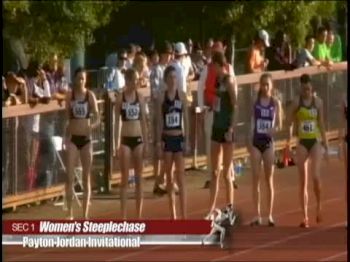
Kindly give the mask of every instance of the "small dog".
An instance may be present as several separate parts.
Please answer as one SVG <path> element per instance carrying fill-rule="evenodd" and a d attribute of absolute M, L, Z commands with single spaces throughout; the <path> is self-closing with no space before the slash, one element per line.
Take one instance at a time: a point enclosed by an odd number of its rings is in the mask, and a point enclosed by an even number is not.
<path fill-rule="evenodd" d="M 230 204 L 223 209 L 224 210 L 216 209 L 207 215 L 205 219 L 212 221 L 211 225 L 212 229 L 211 229 L 210 233 L 203 238 L 202 242 L 203 246 L 207 240 L 212 236 L 218 233 L 220 234 L 220 238 L 219 242 L 222 249 L 224 246 L 224 241 L 226 230 L 224 226 L 223 225 L 227 220 L 232 227 L 235 223 L 236 217 L 235 213 L 234 215 L 233 206 Z"/>

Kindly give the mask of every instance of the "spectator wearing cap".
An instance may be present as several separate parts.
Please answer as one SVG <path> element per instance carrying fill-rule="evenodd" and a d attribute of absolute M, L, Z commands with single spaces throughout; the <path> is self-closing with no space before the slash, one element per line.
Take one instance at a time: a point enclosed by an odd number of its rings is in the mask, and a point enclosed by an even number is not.
<path fill-rule="evenodd" d="M 257 34 L 250 49 L 248 54 L 247 65 L 247 73 L 255 73 L 262 72 L 266 70 L 268 64 L 268 60 L 264 58 L 264 52 L 267 47 L 270 47 L 270 38 L 268 33 L 264 30 L 260 30 Z"/>
<path fill-rule="evenodd" d="M 182 91 L 187 94 L 187 83 L 188 69 L 184 64 L 184 62 L 185 58 L 186 60 L 187 50 L 184 43 L 180 42 L 179 42 L 174 45 L 175 53 L 174 51 L 175 58 L 171 63 L 171 65 L 175 68 L 177 76 L 178 82 L 178 88 Z"/>
<path fill-rule="evenodd" d="M 198 83 L 197 99 L 199 107 L 204 114 L 204 130 L 205 134 L 207 162 L 208 164 L 207 169 L 209 177 L 211 177 L 210 148 L 212 127 L 213 121 L 213 110 L 214 102 L 216 94 L 216 82 L 218 73 L 218 69 L 216 65 L 216 60 L 221 60 L 224 52 L 223 44 L 218 41 L 213 44 L 211 53 L 212 57 L 211 62 L 206 66 L 204 68 L 200 76 Z M 229 75 L 234 76 L 234 71 L 232 65 L 226 62 L 226 59 L 224 59 L 223 68 Z M 205 187 L 209 187 L 209 181 L 206 181 Z"/>
<path fill-rule="evenodd" d="M 151 68 L 150 80 L 151 92 L 151 105 L 154 106 L 158 104 L 158 100 L 160 93 L 164 88 L 163 76 L 166 68 L 169 64 L 173 53 L 173 49 L 171 44 L 167 41 L 166 41 L 159 46 L 158 51 L 160 55 L 159 63 L 155 65 Z M 153 190 L 154 194 L 166 194 L 165 178 L 165 174 L 160 157 L 155 150 L 153 160 L 155 182 Z M 157 133 L 158 129 L 157 115 L 155 113 L 156 111 L 154 107 L 152 118 L 152 129 L 153 141 L 155 144 L 157 140 L 155 138 L 161 135 Z"/>

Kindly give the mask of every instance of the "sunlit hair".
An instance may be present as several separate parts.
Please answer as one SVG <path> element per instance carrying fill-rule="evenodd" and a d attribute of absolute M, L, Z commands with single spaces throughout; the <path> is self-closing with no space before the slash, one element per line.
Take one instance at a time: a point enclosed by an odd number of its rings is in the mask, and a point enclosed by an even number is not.
<path fill-rule="evenodd" d="M 127 81 L 131 81 L 135 76 L 136 78 L 138 74 L 137 72 L 134 68 L 130 68 L 126 70 L 125 73 L 125 80 Z"/>

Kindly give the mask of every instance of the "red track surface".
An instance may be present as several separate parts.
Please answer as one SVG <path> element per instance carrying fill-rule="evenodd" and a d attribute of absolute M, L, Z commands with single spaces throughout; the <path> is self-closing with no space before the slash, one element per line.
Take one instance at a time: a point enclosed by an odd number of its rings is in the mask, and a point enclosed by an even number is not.
<path fill-rule="evenodd" d="M 132 249 L 41 249 L 37 250 L 11 246 L 3 247 L 3 255 L 4 261 L 347 261 L 347 231 L 344 226 L 346 220 L 345 189 L 345 179 L 343 166 L 338 160 L 332 159 L 329 164 L 325 163 L 322 169 L 323 173 L 323 213 L 324 222 L 318 226 L 315 222 L 315 204 L 311 179 L 309 184 L 310 192 L 309 199 L 311 228 L 307 229 L 298 228 L 301 218 L 298 196 L 298 177 L 295 166 L 281 170 L 277 169 L 275 175 L 276 194 L 275 199 L 275 212 L 276 228 L 270 228 L 263 226 L 254 228 L 243 225 L 239 227 L 233 232 L 231 248 L 227 250 L 222 250 L 218 247 L 212 246 L 184 246 L 180 247 L 166 246 L 144 247 L 136 250 Z M 253 215 L 250 184 L 251 179 L 249 172 L 239 180 L 239 187 L 235 195 L 237 209 L 239 209 L 243 221 L 248 221 Z M 204 216 L 208 207 L 208 190 L 201 189 L 202 184 L 198 184 L 188 192 L 190 218 L 200 218 Z M 168 206 L 167 197 L 157 199 L 146 199 L 144 206 L 145 218 L 168 218 Z M 108 208 L 95 207 L 91 218 L 116 218 L 118 214 L 117 210 L 112 212 L 110 204 Z M 224 191 L 220 197 L 220 204 L 224 202 Z M 202 177 L 201 182 L 205 181 L 203 175 L 197 175 Z"/>

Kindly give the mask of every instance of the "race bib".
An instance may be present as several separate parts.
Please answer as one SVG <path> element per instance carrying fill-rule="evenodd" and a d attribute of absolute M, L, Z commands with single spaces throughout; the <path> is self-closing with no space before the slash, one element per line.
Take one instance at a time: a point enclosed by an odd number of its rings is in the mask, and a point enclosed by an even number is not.
<path fill-rule="evenodd" d="M 303 121 L 301 124 L 301 128 L 303 133 L 314 133 L 316 129 L 315 122 L 313 121 Z"/>
<path fill-rule="evenodd" d="M 139 106 L 137 105 L 129 105 L 128 107 L 127 105 L 126 112 L 126 118 L 129 120 L 137 120 L 139 116 L 140 110 Z"/>
<path fill-rule="evenodd" d="M 177 112 L 171 112 L 173 113 L 166 114 L 165 120 L 166 122 L 166 126 L 170 128 L 176 127 L 180 126 L 180 114 Z"/>
<path fill-rule="evenodd" d="M 217 96 L 216 96 L 214 101 L 214 105 L 213 110 L 216 112 L 220 112 L 221 108 L 221 98 Z"/>
<path fill-rule="evenodd" d="M 84 118 L 86 117 L 87 107 L 87 103 L 76 103 L 73 107 L 73 113 L 76 118 Z"/>
<path fill-rule="evenodd" d="M 257 133 L 261 134 L 265 134 L 269 131 L 268 130 L 272 128 L 272 122 L 269 120 L 258 119 L 257 122 Z"/>

